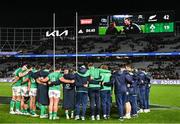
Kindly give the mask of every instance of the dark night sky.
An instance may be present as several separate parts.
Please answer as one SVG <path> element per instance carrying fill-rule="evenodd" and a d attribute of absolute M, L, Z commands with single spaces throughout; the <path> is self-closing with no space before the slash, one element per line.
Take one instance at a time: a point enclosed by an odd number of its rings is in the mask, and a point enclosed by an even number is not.
<path fill-rule="evenodd" d="M 59 3 L 63 1 L 64 0 L 59 0 L 59 2 L 51 0 L 47 1 L 46 0 L 42 1 L 34 0 L 29 1 L 25 0 L 24 1 L 20 0 L 15 0 L 11 1 L 7 0 L 4 0 L 0 5 L 1 5 L 0 10 L 0 27 L 32 27 L 52 26 L 52 13 L 55 12 L 56 14 L 56 21 L 58 24 L 58 26 L 67 26 L 74 25 L 75 23 L 75 14 L 76 10 L 80 15 L 89 15 L 110 14 L 119 14 L 133 12 L 152 11 L 173 10 L 175 11 L 175 19 L 179 21 L 180 17 L 178 17 L 179 13 L 178 9 L 173 1 L 169 3 L 165 2 L 166 1 L 157 3 L 158 0 L 146 0 L 142 1 L 138 0 L 104 0 L 99 0 L 98 4 L 97 2 L 98 0 L 86 0 L 82 1 L 76 0 L 77 3 L 73 3 L 71 2 L 75 0 L 67 0 L 63 3 Z"/>

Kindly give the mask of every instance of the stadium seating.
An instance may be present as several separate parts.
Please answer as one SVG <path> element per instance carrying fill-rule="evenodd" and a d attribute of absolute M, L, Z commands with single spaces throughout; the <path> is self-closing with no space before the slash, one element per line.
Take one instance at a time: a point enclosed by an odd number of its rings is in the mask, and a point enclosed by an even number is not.
<path fill-rule="evenodd" d="M 113 37 L 115 36 L 109 37 L 79 37 L 78 42 L 78 53 L 105 53 L 128 52 L 176 52 L 176 51 L 180 52 L 180 35 L 172 36 L 158 36 L 147 36 L 125 37 Z M 152 74 L 153 78 L 160 79 L 179 79 L 180 67 L 179 60 L 175 57 L 169 59 L 167 55 L 164 60 L 161 58 L 155 57 L 151 58 L 146 57 L 146 58 L 141 57 L 135 60 L 128 59 L 127 61 L 131 61 L 132 65 L 137 68 L 148 68 Z M 53 39 L 41 37 L 38 42 L 33 42 L 33 44 L 22 44 L 19 48 L 22 54 L 53 54 Z M 76 46 L 75 37 L 69 38 L 56 38 L 56 54 L 60 54 L 75 53 L 76 51 Z M 100 59 L 100 57 L 96 57 L 92 58 L 82 58 L 79 60 L 79 64 L 84 64 L 83 60 L 84 61 L 89 62 L 95 62 L 96 67 L 102 64 L 106 64 L 112 69 L 117 69 L 119 65 L 125 63 L 121 59 L 115 58 L 107 58 L 105 57 Z M 4 77 L 11 76 L 16 67 L 17 63 L 21 63 L 23 61 L 20 59 L 11 58 L 7 58 L 0 62 L 0 77 Z M 57 63 L 67 64 L 71 67 L 73 66 L 75 69 L 75 60 L 70 59 L 63 59 L 57 60 Z M 30 64 L 45 63 L 50 61 L 46 60 L 37 59 L 36 61 L 32 60 L 27 61 L 32 63 Z M 8 51 L 8 47 L 4 45 L 4 49 Z M 175 63 L 174 59 L 178 60 Z M 30 47 L 26 47 L 26 45 L 29 46 Z M 143 64 L 141 63 L 143 59 Z M 12 43 L 14 42 L 9 42 Z"/>

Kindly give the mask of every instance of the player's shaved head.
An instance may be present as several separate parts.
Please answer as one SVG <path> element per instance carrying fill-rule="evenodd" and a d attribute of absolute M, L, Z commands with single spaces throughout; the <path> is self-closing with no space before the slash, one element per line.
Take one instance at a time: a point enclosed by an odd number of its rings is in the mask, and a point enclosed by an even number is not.
<path fill-rule="evenodd" d="M 56 66 L 56 70 L 61 70 L 62 68 L 60 64 L 57 64 Z"/>
<path fill-rule="evenodd" d="M 35 69 L 39 70 L 40 68 L 41 70 L 41 66 L 39 65 L 35 65 Z"/>
<path fill-rule="evenodd" d="M 50 64 L 46 64 L 45 68 L 47 69 L 51 69 L 51 65 Z"/>
<path fill-rule="evenodd" d="M 108 69 L 108 66 L 106 65 L 101 65 L 101 67 L 99 68 L 104 69 Z"/>
<path fill-rule="evenodd" d="M 92 63 L 88 63 L 88 67 L 91 67 L 95 65 Z"/>

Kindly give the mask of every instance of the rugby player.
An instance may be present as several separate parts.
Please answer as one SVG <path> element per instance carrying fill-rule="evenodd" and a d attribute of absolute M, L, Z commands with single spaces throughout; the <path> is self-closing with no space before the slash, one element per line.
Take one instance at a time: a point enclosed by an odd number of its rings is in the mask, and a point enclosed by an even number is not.
<path fill-rule="evenodd" d="M 58 105 L 60 97 L 60 84 L 58 85 L 53 85 L 49 87 L 49 89 L 48 93 L 50 102 L 49 105 L 49 119 L 52 120 L 52 119 L 55 120 L 60 118 L 57 115 L 58 109 Z M 61 68 L 59 67 L 57 67 L 55 71 L 51 73 L 45 78 L 40 81 L 44 82 L 48 82 L 48 84 L 51 84 L 51 82 L 54 82 L 59 80 L 65 83 L 74 83 L 74 80 L 67 80 L 63 78 L 63 74 L 61 73 L 59 72 L 61 72 Z"/>

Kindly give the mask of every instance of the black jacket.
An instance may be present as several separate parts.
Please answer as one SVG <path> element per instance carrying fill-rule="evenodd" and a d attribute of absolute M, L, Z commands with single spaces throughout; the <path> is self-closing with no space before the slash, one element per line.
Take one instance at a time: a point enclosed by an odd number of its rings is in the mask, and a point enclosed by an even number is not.
<path fill-rule="evenodd" d="M 87 71 L 87 69 L 83 68 L 84 69 L 80 69 L 79 68 L 78 73 L 75 74 L 75 79 L 76 91 L 79 92 L 88 92 L 88 87 L 84 87 L 84 84 L 87 84 L 89 79 L 89 76 L 85 76 L 85 75 Z"/>

